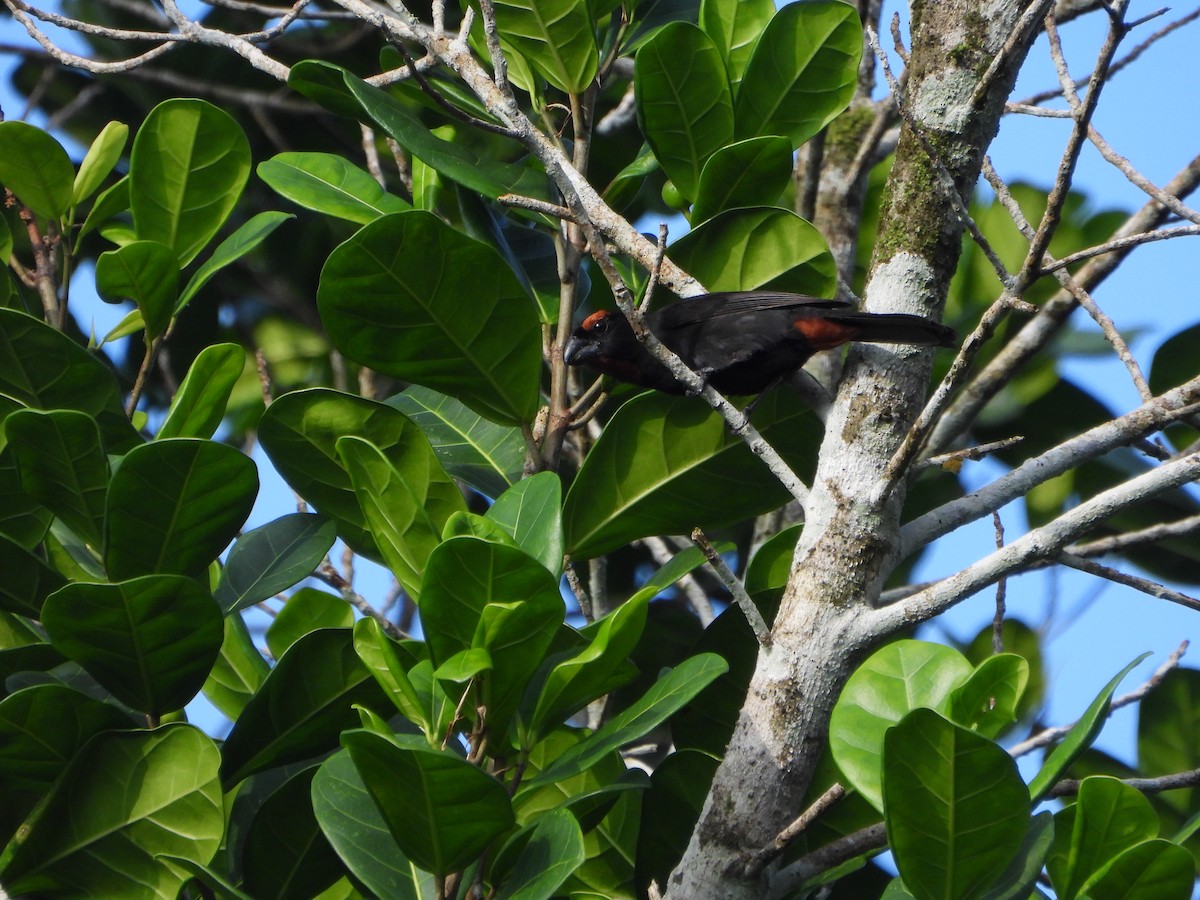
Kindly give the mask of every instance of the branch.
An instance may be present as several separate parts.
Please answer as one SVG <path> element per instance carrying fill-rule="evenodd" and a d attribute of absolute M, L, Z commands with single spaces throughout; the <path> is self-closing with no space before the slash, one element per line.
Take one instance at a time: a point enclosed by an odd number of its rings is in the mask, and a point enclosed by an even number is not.
<path fill-rule="evenodd" d="M 1032 563 L 1055 556 L 1070 542 L 1113 515 L 1137 503 L 1200 478 L 1200 452 L 1162 465 L 1120 484 L 1081 503 L 1046 525 L 1029 532 L 1003 549 L 996 551 L 950 577 L 891 606 L 867 612 L 858 621 L 868 638 L 892 634 L 925 621 L 1002 577 Z"/>
<path fill-rule="evenodd" d="M 1189 788 L 1200 786 L 1200 767 L 1191 770 L 1153 778 L 1135 778 L 1121 779 L 1122 783 L 1144 794 L 1154 794 L 1170 790 Z M 1081 783 L 1079 779 L 1064 779 L 1053 786 L 1046 796 L 1052 798 L 1077 795 Z"/>
<path fill-rule="evenodd" d="M 999 509 L 1008 502 L 1024 495 L 1032 488 L 1110 450 L 1127 445 L 1195 411 L 1194 406 L 1200 395 L 1200 376 L 1126 414 L 1090 429 L 1023 463 L 1019 467 L 984 487 L 921 516 L 904 526 L 901 533 L 901 557 L 965 524 Z"/>
<path fill-rule="evenodd" d="M 769 646 L 772 639 L 770 630 L 761 613 L 747 592 L 744 586 L 724 561 L 700 529 L 696 527 L 691 534 L 691 539 L 699 548 L 731 595 L 753 631 L 760 646 Z"/>
<path fill-rule="evenodd" d="M 1154 597 L 1176 603 L 1194 611 L 1200 611 L 1200 600 L 1166 587 L 1160 583 L 1144 578 L 1125 573 L 1111 567 L 1100 564 L 1069 553 L 1062 553 L 1057 557 L 1057 561 L 1071 568 L 1106 579 L 1115 583 L 1130 587 Z"/>

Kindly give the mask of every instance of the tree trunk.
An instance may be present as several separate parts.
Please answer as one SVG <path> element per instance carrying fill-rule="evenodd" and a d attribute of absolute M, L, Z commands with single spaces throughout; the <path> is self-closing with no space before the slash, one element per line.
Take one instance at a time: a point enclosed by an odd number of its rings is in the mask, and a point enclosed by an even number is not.
<path fill-rule="evenodd" d="M 928 382 L 931 354 L 923 349 L 865 346 L 853 349 L 828 418 L 817 474 L 806 510 L 806 523 L 769 646 L 762 647 L 744 707 L 686 852 L 665 889 L 671 898 L 733 900 L 767 895 L 769 874 L 748 881 L 743 874 L 747 855 L 771 841 L 802 809 L 805 793 L 826 741 L 830 711 L 845 681 L 866 652 L 883 637 L 859 625 L 861 611 L 871 608 L 896 561 L 902 484 L 879 504 L 879 477 L 918 411 Z M 936 314 L 941 307 L 960 252 L 962 229 L 948 185 L 965 201 L 978 177 L 985 149 L 996 132 L 1003 105 L 1048 3 L 1038 0 L 1031 6 L 1011 0 L 923 0 L 912 4 L 912 47 L 902 104 L 905 121 L 881 210 L 880 227 L 865 294 L 869 309 Z"/>

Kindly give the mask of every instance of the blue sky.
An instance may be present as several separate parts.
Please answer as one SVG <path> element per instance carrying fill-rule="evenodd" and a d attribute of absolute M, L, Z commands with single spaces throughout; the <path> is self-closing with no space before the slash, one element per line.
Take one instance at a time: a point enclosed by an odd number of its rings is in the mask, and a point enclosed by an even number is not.
<path fill-rule="evenodd" d="M 1146 649 L 1155 655 L 1128 678 L 1121 690 L 1135 686 L 1185 638 L 1200 637 L 1200 618 L 1196 613 L 1069 570 L 1026 575 L 1008 583 L 1008 602 L 1011 612 L 1036 625 L 1044 619 L 1049 603 L 1056 602 L 1057 613 L 1048 655 L 1054 693 L 1044 718 L 1055 725 L 1073 720 L 1114 673 Z M 1107 86 L 1094 123 L 1100 132 L 1147 176 L 1161 187 L 1200 150 L 1200 88 L 1179 61 L 1194 59 L 1200 49 L 1200 25 L 1193 23 L 1162 41 Z M 1094 295 L 1122 330 L 1138 334 L 1131 347 L 1144 367 L 1159 344 L 1180 329 L 1200 321 L 1200 254 L 1196 237 L 1142 246 Z M 1008 181 L 1024 180 L 1045 189 L 1056 167 L 1070 126 L 1065 120 L 1008 115 L 989 153 L 998 171 Z M 1075 183 L 1095 209 L 1136 209 L 1146 198 L 1089 145 L 1080 159 Z M 990 519 L 967 528 L 940 543 L 923 563 L 917 577 L 929 578 L 950 573 L 992 550 L 994 538 Z M 1062 366 L 1067 375 L 1089 386 L 1118 413 L 1137 405 L 1137 397 L 1121 364 L 1113 360 L 1069 360 Z M 1103 37 L 1106 20 L 1096 14 L 1061 27 L 1065 52 L 1073 74 L 1087 74 Z M 923 633 L 935 640 L 940 630 L 958 637 L 968 637 L 991 620 L 993 595 L 990 590 L 964 602 Z M 257 455 L 265 486 L 248 526 L 259 525 L 295 509 L 292 497 Z M 1044 37 L 1033 49 L 1013 98 L 1020 98 L 1057 84 Z M 1099 745 L 1125 759 L 1133 759 L 1135 710 L 1124 710 L 1106 730 Z M 384 596 L 386 577 L 365 565 L 360 569 L 359 590 L 370 598 Z M 83 315 L 95 316 L 95 332 L 104 334 L 124 311 L 94 302 Z M 23 105 L 7 88 L 11 60 L 0 59 L 3 70 L 0 99 L 7 117 L 18 117 Z M 1127 51 L 1171 19 L 1171 14 L 1139 28 L 1124 42 Z M 1010 539 L 1021 533 L 1025 522 L 1017 505 L 1002 511 Z M 30 43 L 23 31 L 9 21 L 0 24 L 0 43 Z M 982 480 L 995 472 L 988 465 L 968 465 L 967 477 Z"/>

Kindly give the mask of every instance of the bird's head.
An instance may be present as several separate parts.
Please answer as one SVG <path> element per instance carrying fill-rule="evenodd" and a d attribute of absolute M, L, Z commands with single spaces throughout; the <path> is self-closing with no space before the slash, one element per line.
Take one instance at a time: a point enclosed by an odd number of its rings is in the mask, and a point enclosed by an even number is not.
<path fill-rule="evenodd" d="M 657 363 L 636 337 L 627 319 L 618 312 L 602 310 L 591 314 L 575 329 L 564 350 L 564 361 L 571 366 L 585 366 L 621 380 L 648 387 L 662 387 L 674 383 L 667 370 Z"/>

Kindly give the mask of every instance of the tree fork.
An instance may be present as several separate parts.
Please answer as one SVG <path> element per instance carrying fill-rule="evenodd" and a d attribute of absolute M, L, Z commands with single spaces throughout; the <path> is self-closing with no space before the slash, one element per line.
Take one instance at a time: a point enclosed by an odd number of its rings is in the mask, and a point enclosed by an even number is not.
<path fill-rule="evenodd" d="M 743 861 L 775 835 L 804 808 L 805 793 L 827 740 L 829 715 L 842 687 L 859 660 L 883 637 L 860 624 L 860 613 L 871 606 L 896 561 L 902 486 L 879 507 L 869 502 L 877 482 L 917 411 L 929 378 L 929 352 L 862 347 L 853 349 L 827 422 L 815 484 L 806 506 L 806 523 L 769 646 L 760 648 L 755 672 L 735 730 L 683 858 L 665 889 L 670 898 L 751 898 L 769 895 L 770 866 L 756 883 L 743 880 Z M 941 309 L 959 255 L 963 225 L 945 186 L 946 174 L 964 199 L 978 178 L 985 149 L 996 133 L 1006 98 L 1048 2 L 1000 0 L 982 4 L 968 0 L 912 3 L 912 42 L 907 85 L 900 102 L 905 114 L 900 141 L 882 204 L 879 235 L 865 293 L 870 309 L 931 314 Z"/>

